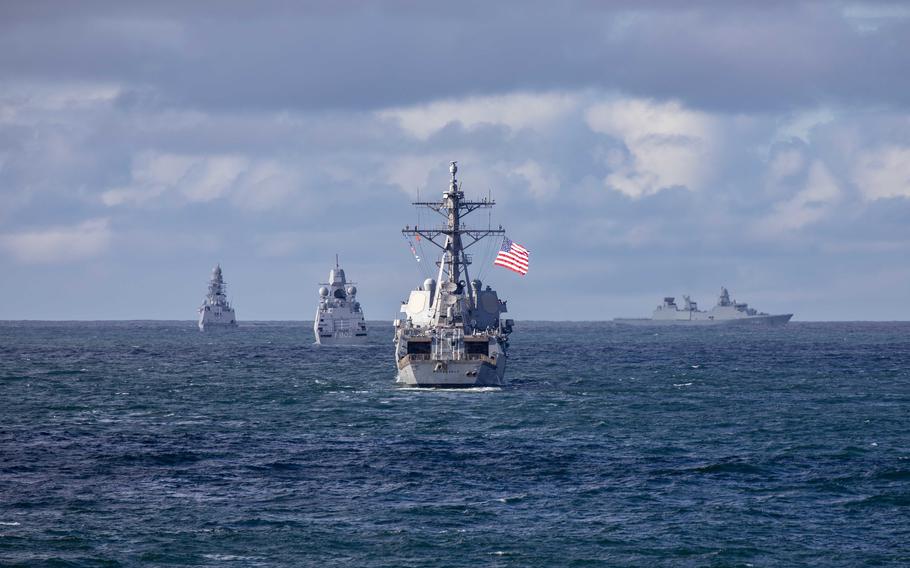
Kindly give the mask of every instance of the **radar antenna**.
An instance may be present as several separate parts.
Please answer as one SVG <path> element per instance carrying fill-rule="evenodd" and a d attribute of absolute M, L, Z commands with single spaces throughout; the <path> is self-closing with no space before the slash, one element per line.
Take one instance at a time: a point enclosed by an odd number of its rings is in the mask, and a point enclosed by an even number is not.
<path fill-rule="evenodd" d="M 442 195 L 442 201 L 418 201 L 411 203 L 417 207 L 430 209 L 441 215 L 445 220 L 442 225 L 429 227 L 417 226 L 413 228 L 407 227 L 401 231 L 405 235 L 421 237 L 441 249 L 442 257 L 437 263 L 439 270 L 437 281 L 441 284 L 447 281 L 451 286 L 437 286 L 433 305 L 439 306 L 438 300 L 442 294 L 453 293 L 461 296 L 466 290 L 471 307 L 477 306 L 467 269 L 471 264 L 471 257 L 465 251 L 485 238 L 494 235 L 501 235 L 505 233 L 501 226 L 497 229 L 490 228 L 482 229 L 462 226 L 462 218 L 476 210 L 484 208 L 492 208 L 496 203 L 489 197 L 480 201 L 466 200 L 459 181 L 456 176 L 458 170 L 457 161 L 451 161 L 449 170 L 451 175 L 449 186 Z"/>

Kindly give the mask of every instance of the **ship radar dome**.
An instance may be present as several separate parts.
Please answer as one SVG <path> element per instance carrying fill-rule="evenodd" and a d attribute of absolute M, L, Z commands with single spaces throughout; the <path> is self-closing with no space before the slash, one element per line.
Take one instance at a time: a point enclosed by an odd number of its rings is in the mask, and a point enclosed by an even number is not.
<path fill-rule="evenodd" d="M 347 287 L 347 293 L 350 295 L 356 295 L 357 291 L 356 287 L 352 285 L 352 286 Z"/>
<path fill-rule="evenodd" d="M 478 279 L 474 279 L 473 281 L 472 279 L 472 287 L 476 290 L 480 290 L 482 286 L 482 282 Z"/>
<path fill-rule="evenodd" d="M 319 288 L 318 292 L 321 297 L 326 297 L 329 295 L 329 291 L 327 287 L 324 286 Z"/>
<path fill-rule="evenodd" d="M 431 291 L 434 289 L 435 285 L 435 280 L 432 278 L 428 278 L 424 281 L 423 285 L 423 289 L 426 291 Z"/>

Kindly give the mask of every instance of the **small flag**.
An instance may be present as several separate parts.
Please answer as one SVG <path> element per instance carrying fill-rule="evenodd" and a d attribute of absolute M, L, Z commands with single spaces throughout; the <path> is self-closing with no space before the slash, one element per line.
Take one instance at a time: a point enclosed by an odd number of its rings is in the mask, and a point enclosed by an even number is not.
<path fill-rule="evenodd" d="M 417 252 L 411 240 L 405 236 L 405 238 L 408 243 L 410 250 L 418 263 L 421 261 L 420 257 Z"/>
<path fill-rule="evenodd" d="M 527 274 L 529 266 L 529 251 L 524 247 L 505 237 L 502 245 L 494 261 L 494 265 L 506 268 L 518 273 L 523 276 Z"/>

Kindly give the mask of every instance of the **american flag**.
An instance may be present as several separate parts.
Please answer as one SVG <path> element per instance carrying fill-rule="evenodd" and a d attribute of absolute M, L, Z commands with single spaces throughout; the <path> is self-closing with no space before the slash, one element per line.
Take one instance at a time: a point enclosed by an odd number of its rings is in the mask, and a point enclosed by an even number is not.
<path fill-rule="evenodd" d="M 502 245 L 494 261 L 494 265 L 506 268 L 521 274 L 522 276 L 527 274 L 529 266 L 529 250 L 509 239 L 504 237 Z"/>

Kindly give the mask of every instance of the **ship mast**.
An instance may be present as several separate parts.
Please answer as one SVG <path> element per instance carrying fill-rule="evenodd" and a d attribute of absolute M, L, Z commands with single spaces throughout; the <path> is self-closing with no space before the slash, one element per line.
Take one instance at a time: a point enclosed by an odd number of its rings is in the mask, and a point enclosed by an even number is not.
<path fill-rule="evenodd" d="M 228 305 L 225 292 L 226 286 L 223 279 L 221 267 L 219 262 L 213 270 L 208 289 L 206 300 L 210 305 Z"/>
<path fill-rule="evenodd" d="M 466 201 L 456 176 L 458 163 L 453 160 L 450 164 L 451 177 L 449 186 L 439 202 L 412 202 L 415 206 L 428 208 L 442 215 L 446 220 L 443 227 L 407 227 L 401 231 L 405 235 L 422 237 L 442 250 L 442 257 L 437 263 L 439 270 L 438 283 L 434 300 L 434 307 L 438 307 L 442 295 L 461 297 L 466 288 L 471 307 L 476 307 L 476 299 L 469 281 L 468 267 L 471 263 L 471 257 L 464 252 L 469 248 L 484 238 L 505 233 L 501 226 L 497 229 L 479 229 L 463 227 L 461 223 L 463 217 L 478 209 L 494 207 L 495 202 L 487 197 L 481 201 Z"/>

